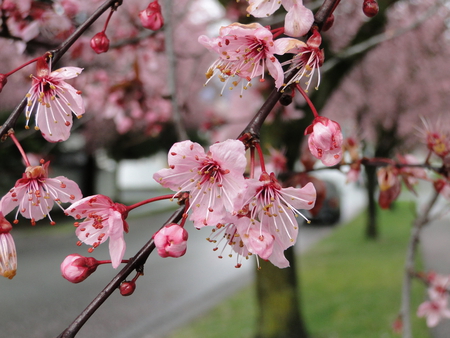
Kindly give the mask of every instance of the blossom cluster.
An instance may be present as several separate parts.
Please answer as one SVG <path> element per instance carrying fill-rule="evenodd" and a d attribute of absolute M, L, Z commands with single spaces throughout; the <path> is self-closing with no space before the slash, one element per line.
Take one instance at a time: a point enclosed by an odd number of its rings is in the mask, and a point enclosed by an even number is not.
<path fill-rule="evenodd" d="M 417 310 L 417 316 L 422 317 L 426 317 L 427 326 L 432 327 L 436 326 L 442 318 L 450 318 L 450 309 L 448 309 L 448 304 L 450 280 L 450 276 L 441 275 L 434 273 L 429 273 L 428 278 L 429 286 L 427 292 L 429 299 L 420 305 Z"/>
<path fill-rule="evenodd" d="M 263 171 L 259 178 L 246 178 L 244 174 L 247 164 L 244 144 L 238 140 L 228 140 L 212 145 L 207 153 L 197 142 L 185 141 L 176 143 L 169 151 L 168 158 L 169 168 L 161 170 L 154 174 L 154 179 L 163 186 L 178 192 L 190 191 L 190 218 L 196 228 L 213 227 L 222 234 L 226 242 L 238 255 L 238 267 L 242 258 L 253 254 L 270 261 L 278 267 L 288 267 L 289 263 L 284 256 L 284 251 L 295 243 L 298 231 L 298 224 L 296 217 L 301 214 L 298 209 L 308 210 L 314 207 L 316 194 L 314 186 L 310 183 L 301 188 L 283 188 L 274 175 Z M 217 241 L 214 237 L 210 241 Z"/>

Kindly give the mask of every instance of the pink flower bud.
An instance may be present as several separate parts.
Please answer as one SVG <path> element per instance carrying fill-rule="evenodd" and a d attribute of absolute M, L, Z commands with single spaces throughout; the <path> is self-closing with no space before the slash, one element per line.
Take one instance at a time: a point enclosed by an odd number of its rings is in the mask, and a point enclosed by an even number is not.
<path fill-rule="evenodd" d="M 390 207 L 391 203 L 397 199 L 401 191 L 401 185 L 400 181 L 398 177 L 398 170 L 391 166 L 387 166 L 379 169 L 377 173 L 377 177 L 380 190 L 378 201 L 381 208 L 386 209 Z"/>
<path fill-rule="evenodd" d="M 322 161 L 323 164 L 327 166 L 333 166 L 339 163 L 342 157 L 342 151 L 343 137 L 341 131 L 340 125 L 336 122 L 321 116 L 317 116 L 312 123 L 305 131 L 305 135 L 310 134 L 308 141 L 308 145 L 311 152 L 315 157 Z"/>
<path fill-rule="evenodd" d="M 157 0 L 151 2 L 145 10 L 143 10 L 139 13 L 139 17 L 143 26 L 144 27 L 155 31 L 160 29 L 164 24 L 164 19 L 161 12 L 161 7 L 158 2 Z"/>
<path fill-rule="evenodd" d="M 91 39 L 90 44 L 92 49 L 98 54 L 104 53 L 108 51 L 109 47 L 109 40 L 106 35 L 104 31 L 98 33 Z"/>
<path fill-rule="evenodd" d="M 135 289 L 136 289 L 136 285 L 134 281 L 125 281 L 122 283 L 121 284 L 119 288 L 121 296 L 128 296 L 134 293 Z"/>
<path fill-rule="evenodd" d="M 87 278 L 98 268 L 99 262 L 95 258 L 91 257 L 85 257 L 78 254 L 72 254 L 67 256 L 61 264 L 61 273 L 64 278 L 73 283 L 78 283 L 83 281 Z"/>
<path fill-rule="evenodd" d="M 7 82 L 7 76 L 4 74 L 0 74 L 0 93 L 6 84 Z"/>
<path fill-rule="evenodd" d="M 164 258 L 168 257 L 172 257 L 176 258 L 184 255 L 187 249 L 187 245 L 188 233 L 185 229 L 176 223 L 171 224 L 167 225 L 161 229 L 153 236 L 155 245 L 157 249 L 160 256 Z"/>
<path fill-rule="evenodd" d="M 376 0 L 364 0 L 363 5 L 363 10 L 364 14 L 368 17 L 374 17 L 379 12 L 379 8 L 378 4 Z"/>

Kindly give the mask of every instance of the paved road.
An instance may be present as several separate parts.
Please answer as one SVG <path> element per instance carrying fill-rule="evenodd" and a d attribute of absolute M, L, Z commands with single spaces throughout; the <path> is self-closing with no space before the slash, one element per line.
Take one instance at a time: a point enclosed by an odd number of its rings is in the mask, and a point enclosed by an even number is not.
<path fill-rule="evenodd" d="M 145 269 L 145 276 L 139 278 L 135 293 L 129 297 L 123 297 L 117 292 L 100 308 L 81 330 L 76 337 L 83 338 L 155 338 L 181 324 L 190 320 L 251 281 L 256 270 L 254 261 L 244 262 L 243 267 L 239 269 L 234 268 L 235 262 L 233 258 L 218 259 L 216 253 L 212 252 L 212 244 L 204 239 L 209 236 L 209 229 L 195 230 L 189 225 L 189 241 L 187 255 L 178 259 L 163 259 L 156 255 L 151 255 Z M 86 255 L 87 246 L 79 247 L 75 246 L 76 238 L 71 225 L 56 225 L 60 231 L 39 230 L 37 224 L 36 228 L 27 228 L 25 232 L 17 230 L 13 233 L 18 251 L 19 266 L 17 276 L 12 280 L 0 278 L 0 338 L 41 338 L 56 337 L 86 306 L 103 288 L 107 280 L 111 279 L 117 271 L 108 266 L 102 266 L 85 281 L 79 284 L 71 284 L 60 276 L 59 265 L 66 255 L 77 252 Z M 137 251 L 168 217 L 170 213 L 164 213 L 151 217 L 130 220 L 130 233 L 125 236 L 128 246 L 126 256 L 130 256 Z M 323 227 L 315 228 L 307 227 L 300 230 L 299 242 L 296 246 L 297 250 L 303 251 L 330 232 L 331 228 Z M 344 217 L 346 219 L 359 210 L 364 199 L 356 192 L 343 201 Z M 107 246 L 95 250 L 96 259 L 108 259 Z"/>

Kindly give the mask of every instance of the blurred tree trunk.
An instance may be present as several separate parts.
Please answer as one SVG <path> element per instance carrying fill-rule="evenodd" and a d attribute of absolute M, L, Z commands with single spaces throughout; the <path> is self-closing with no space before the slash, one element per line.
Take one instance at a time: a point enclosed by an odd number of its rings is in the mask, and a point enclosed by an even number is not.
<path fill-rule="evenodd" d="M 301 299 L 296 276 L 295 255 L 292 247 L 285 251 L 286 256 L 290 263 L 291 267 L 287 269 L 280 269 L 267 262 L 261 262 L 262 269 L 257 272 L 256 279 L 259 312 L 257 320 L 257 333 L 256 338 L 304 338 L 308 336 L 304 322 L 299 309 Z M 365 56 L 369 49 L 345 59 L 340 59 L 332 69 L 326 73 L 318 91 L 313 91 L 310 97 L 319 112 L 323 108 L 334 91 L 338 88 L 341 81 L 349 71 Z M 299 161 L 300 149 L 304 128 L 304 123 L 312 120 L 312 115 L 307 107 L 303 107 L 307 114 L 306 120 L 299 122 L 291 121 L 289 125 L 281 131 L 282 138 L 285 142 L 286 152 L 289 170 L 293 170 L 294 165 Z M 397 0 L 379 0 L 380 11 L 377 16 L 363 24 L 350 45 L 361 42 L 383 31 L 386 20 L 386 9 Z M 324 40 L 325 53 L 327 57 L 333 54 L 327 47 Z"/>
<path fill-rule="evenodd" d="M 283 269 L 276 267 L 269 262 L 260 260 L 261 269 L 257 273 L 257 295 L 259 311 L 257 322 L 257 329 L 256 338 L 307 338 L 308 336 L 299 308 L 299 300 L 297 288 L 298 283 L 296 273 L 295 253 L 292 246 L 285 252 L 286 258 L 290 261 L 291 267 Z"/>
<path fill-rule="evenodd" d="M 81 179 L 82 184 L 80 188 L 82 190 L 83 196 L 91 196 L 96 194 L 96 181 L 97 167 L 95 157 L 92 153 L 87 153 L 86 156 L 87 156 L 86 161 L 82 169 L 82 181 Z"/>

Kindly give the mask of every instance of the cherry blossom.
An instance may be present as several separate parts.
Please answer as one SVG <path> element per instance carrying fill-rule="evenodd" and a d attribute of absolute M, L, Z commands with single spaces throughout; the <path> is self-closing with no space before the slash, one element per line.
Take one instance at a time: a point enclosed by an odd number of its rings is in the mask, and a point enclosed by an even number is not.
<path fill-rule="evenodd" d="M 240 215 L 233 215 L 229 213 L 224 216 L 223 222 L 217 224 L 212 230 L 210 237 L 207 238 L 208 241 L 217 245 L 212 250 L 217 251 L 222 244 L 222 249 L 219 254 L 218 258 L 223 258 L 223 254 L 228 245 L 231 249 L 228 255 L 230 258 L 233 257 L 233 252 L 237 253 L 237 259 L 235 267 L 239 269 L 242 265 L 242 259 L 245 257 L 247 260 L 252 254 L 245 245 L 240 235 L 237 230 L 236 224 Z"/>
<path fill-rule="evenodd" d="M 66 215 L 70 215 L 76 219 L 75 226 L 77 227 L 76 234 L 80 240 L 79 245 L 82 243 L 93 246 L 87 251 L 91 252 L 97 247 L 109 238 L 109 250 L 113 268 L 117 268 L 121 262 L 126 250 L 126 244 L 123 237 L 123 231 L 128 232 L 128 225 L 125 220 L 128 215 L 127 207 L 122 204 L 113 202 L 109 197 L 102 195 L 94 195 L 82 199 L 74 203 L 65 210 Z M 82 222 L 77 221 L 85 218 Z"/>
<path fill-rule="evenodd" d="M 155 245 L 157 249 L 159 255 L 164 258 L 169 257 L 173 257 L 175 258 L 183 256 L 186 252 L 187 248 L 188 232 L 181 226 L 175 223 L 172 223 L 167 225 L 162 228 L 153 236 Z"/>
<path fill-rule="evenodd" d="M 0 204 L 0 275 L 9 279 L 12 279 L 16 275 L 17 265 L 17 256 L 15 244 L 11 234 L 12 226 L 9 221 L 7 221 L 3 215 L 1 203 Z"/>
<path fill-rule="evenodd" d="M 342 158 L 342 151 L 343 137 L 341 131 L 340 125 L 336 122 L 321 116 L 317 116 L 312 123 L 305 131 L 305 135 L 310 134 L 308 141 L 308 145 L 311 152 L 315 157 L 322 161 L 323 164 L 327 166 L 332 166 L 338 164 Z"/>
<path fill-rule="evenodd" d="M 219 77 L 221 81 L 225 82 L 228 78 L 237 76 L 248 81 L 248 85 L 253 78 L 262 76 L 261 81 L 264 81 L 264 72 L 266 66 L 271 76 L 275 79 L 275 84 L 277 88 L 281 87 L 284 79 L 283 70 L 280 63 L 274 55 L 282 55 L 288 50 L 292 49 L 297 40 L 289 38 L 284 38 L 273 41 L 273 35 L 269 29 L 257 23 L 247 24 L 234 23 L 230 25 L 221 27 L 219 37 L 211 39 L 203 35 L 199 37 L 198 41 L 208 49 L 218 54 L 219 58 L 210 66 L 206 74 L 208 80 L 212 78 L 217 69 L 220 73 Z M 236 86 L 239 81 L 234 81 L 232 85 Z"/>
<path fill-rule="evenodd" d="M 3 213 L 7 214 L 18 206 L 15 222 L 18 222 L 17 217 L 19 211 L 22 216 L 31 220 L 31 224 L 34 225 L 36 221 L 48 216 L 52 224 L 55 224 L 49 214 L 55 202 L 59 205 L 63 203 L 76 201 L 82 198 L 82 194 L 77 184 L 63 176 L 52 178 L 48 178 L 48 169 L 50 162 L 46 162 L 38 166 L 28 166 L 25 171 L 22 178 L 17 181 L 15 185 L 1 200 Z"/>
<path fill-rule="evenodd" d="M 62 276 L 69 281 L 73 283 L 79 283 L 83 281 L 91 275 L 98 268 L 99 262 L 95 258 L 91 257 L 85 257 L 78 254 L 71 254 L 66 257 L 62 263 L 60 267 Z"/>
<path fill-rule="evenodd" d="M 235 207 L 236 212 L 242 216 L 236 223 L 237 229 L 249 252 L 260 255 L 262 259 L 267 259 L 280 268 L 288 267 L 289 263 L 284 255 L 284 250 L 295 244 L 298 232 L 298 223 L 295 217 L 300 216 L 304 217 L 297 209 L 309 210 L 314 207 L 316 196 L 316 191 L 312 183 L 308 183 L 302 188 L 283 188 L 273 174 L 263 172 L 259 180 L 253 179 L 247 179 L 247 188 L 236 202 Z"/>
<path fill-rule="evenodd" d="M 65 67 L 51 72 L 51 61 L 48 65 L 44 57 L 37 62 L 37 74 L 32 76 L 32 86 L 26 96 L 28 100 L 26 111 L 26 129 L 28 125 L 31 114 L 36 109 L 35 120 L 35 129 L 40 130 L 44 138 L 50 142 L 58 142 L 67 140 L 70 135 L 72 123 L 72 112 L 79 118 L 84 114 L 85 110 L 80 92 L 64 81 L 76 77 L 84 70 L 78 67 Z"/>
<path fill-rule="evenodd" d="M 312 81 L 317 71 L 317 82 L 315 89 L 317 90 L 320 84 L 320 73 L 319 69 L 322 65 L 324 61 L 324 50 L 319 48 L 322 41 L 320 34 L 317 30 L 313 30 L 313 34 L 309 38 L 306 43 L 299 40 L 295 41 L 295 47 L 290 50 L 289 53 L 297 54 L 291 59 L 281 64 L 284 65 L 291 65 L 286 73 L 295 72 L 295 75 L 290 79 L 286 85 L 287 86 L 293 83 L 299 83 L 303 77 L 307 78 L 305 91 L 308 92 L 308 91 Z"/>
<path fill-rule="evenodd" d="M 442 275 L 434 273 L 431 273 L 428 278 L 428 280 L 430 284 L 428 290 L 428 294 L 430 298 L 430 299 L 434 300 L 442 298 L 447 298 L 450 285 L 450 276 L 448 275 Z"/>
<path fill-rule="evenodd" d="M 266 17 L 274 13 L 282 4 L 287 12 L 285 19 L 285 34 L 295 37 L 299 37 L 305 35 L 311 27 L 314 21 L 314 17 L 312 11 L 305 7 L 302 0 L 283 0 L 279 1 L 261 0 L 249 0 L 249 5 L 246 11 L 255 17 Z"/>
<path fill-rule="evenodd" d="M 417 317 L 426 317 L 427 327 L 435 327 L 443 317 L 450 318 L 450 311 L 447 307 L 447 302 L 448 304 L 447 298 L 438 298 L 440 299 L 431 300 L 423 302 L 418 308 L 417 313 Z"/>
<path fill-rule="evenodd" d="M 170 168 L 161 170 L 154 174 L 153 178 L 163 186 L 178 192 L 185 191 L 190 191 L 190 207 L 193 211 L 190 217 L 194 224 L 198 228 L 208 225 L 215 225 L 222 222 L 225 212 L 232 210 L 234 200 L 243 189 L 245 185 L 243 174 L 246 166 L 245 149 L 244 145 L 241 141 L 229 139 L 212 145 L 208 153 L 197 143 L 186 141 L 175 143 L 169 151 L 168 160 Z"/>

